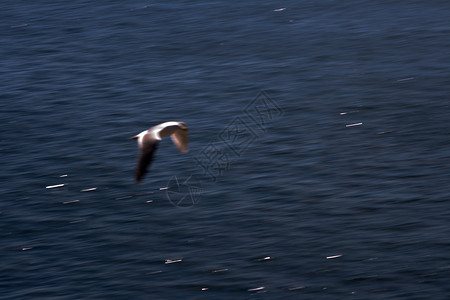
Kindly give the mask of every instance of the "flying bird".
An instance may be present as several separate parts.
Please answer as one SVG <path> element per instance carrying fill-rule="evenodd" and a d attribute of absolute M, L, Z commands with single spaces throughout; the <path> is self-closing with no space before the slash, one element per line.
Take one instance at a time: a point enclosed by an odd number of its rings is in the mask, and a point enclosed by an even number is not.
<path fill-rule="evenodd" d="M 188 142 L 189 144 L 188 132 L 186 124 L 182 122 L 171 121 L 162 123 L 142 132 L 137 135 L 132 137 L 132 139 L 137 139 L 139 150 L 139 156 L 136 169 L 136 181 L 140 182 L 146 173 L 150 164 L 151 164 L 154 154 L 162 138 L 170 136 L 173 142 L 180 152 L 184 153 L 188 153 Z"/>

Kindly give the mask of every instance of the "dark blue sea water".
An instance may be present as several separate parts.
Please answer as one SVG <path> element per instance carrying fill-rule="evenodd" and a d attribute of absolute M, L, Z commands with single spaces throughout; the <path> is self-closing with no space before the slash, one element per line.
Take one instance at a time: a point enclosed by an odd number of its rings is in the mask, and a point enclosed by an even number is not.
<path fill-rule="evenodd" d="M 2 1 L 0 13 L 0 195 L 0 299 L 448 299 L 450 292 L 450 186 L 450 51 L 449 1 L 239 1 L 154 1 Z M 189 127 L 191 141 L 189 154 L 179 154 L 169 138 L 161 143 L 152 166 L 142 184 L 133 182 L 137 145 L 130 137 L 156 124 L 169 120 L 184 121 Z"/>

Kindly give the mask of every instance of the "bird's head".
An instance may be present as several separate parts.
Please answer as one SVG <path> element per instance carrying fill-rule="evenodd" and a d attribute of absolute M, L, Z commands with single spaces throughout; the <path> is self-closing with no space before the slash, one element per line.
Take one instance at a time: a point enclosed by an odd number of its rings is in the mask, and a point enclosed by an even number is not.
<path fill-rule="evenodd" d="M 186 131 L 187 129 L 187 125 L 184 123 L 183 122 L 179 122 L 179 128 L 182 130 Z"/>

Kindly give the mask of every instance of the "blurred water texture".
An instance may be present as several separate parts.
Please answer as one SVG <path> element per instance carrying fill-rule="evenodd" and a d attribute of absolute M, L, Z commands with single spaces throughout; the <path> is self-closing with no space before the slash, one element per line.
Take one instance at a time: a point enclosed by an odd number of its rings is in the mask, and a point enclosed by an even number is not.
<path fill-rule="evenodd" d="M 450 163 L 449 126 L 449 3 L 444 1 L 267 1 L 263 3 L 211 1 L 196 2 L 177 0 L 169 2 L 115 1 L 79 1 L 67 3 L 16 1 L 3 1 L 0 16 L 0 119 L 1 180 L 0 225 L 0 294 L 2 299 L 260 299 L 425 299 L 446 299 L 450 293 L 449 188 Z M 137 186 L 132 180 L 138 147 L 128 138 L 156 124 L 171 120 L 185 121 L 190 128 L 191 148 L 189 155 L 179 155 L 169 140 L 162 142 L 145 183 Z M 188 202 L 171 201 L 167 188 L 176 188 L 194 175 L 200 197 Z M 260 114 L 251 105 L 262 91 L 280 109 L 260 127 Z M 192 195 L 185 185 L 175 196 Z M 205 156 L 213 176 L 200 163 Z"/>

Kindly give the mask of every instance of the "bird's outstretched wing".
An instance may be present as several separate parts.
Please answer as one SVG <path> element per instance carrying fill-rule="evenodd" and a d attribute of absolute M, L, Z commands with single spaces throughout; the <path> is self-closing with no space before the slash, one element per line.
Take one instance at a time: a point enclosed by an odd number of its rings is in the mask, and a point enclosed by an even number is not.
<path fill-rule="evenodd" d="M 171 136 L 171 138 L 173 142 L 181 153 L 187 153 L 189 148 L 189 140 L 188 133 L 187 129 L 178 129 L 180 130 L 176 130 Z"/>
<path fill-rule="evenodd" d="M 140 148 L 138 161 L 136 169 L 136 182 L 140 182 L 146 173 L 150 164 L 151 164 L 154 154 L 159 144 L 159 140 L 155 139 L 148 134 L 143 137 L 142 143 L 138 147 Z"/>

